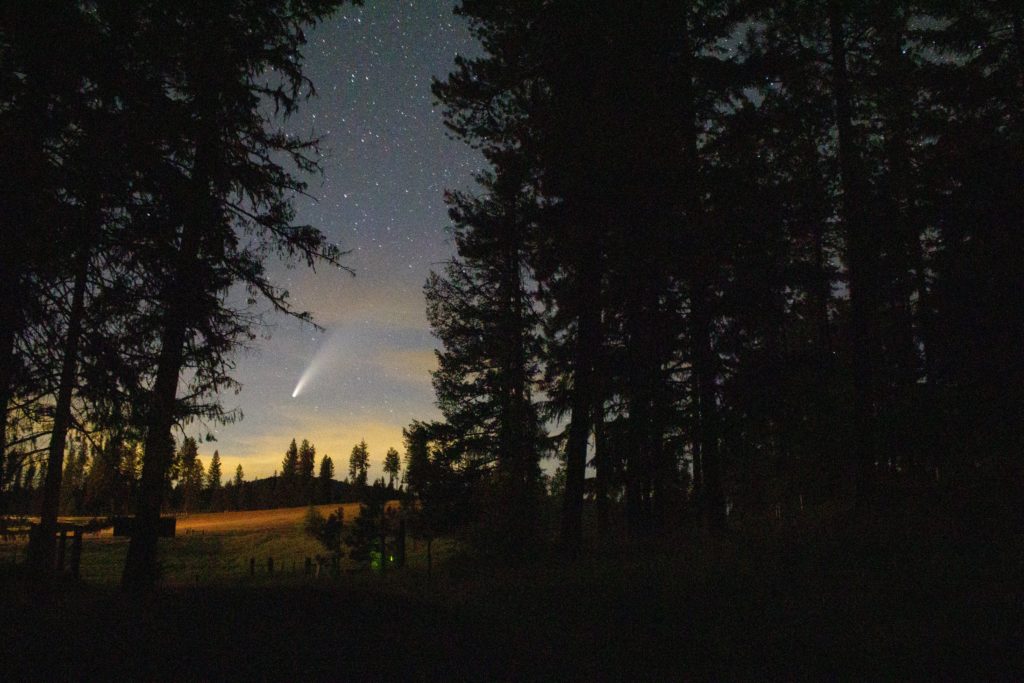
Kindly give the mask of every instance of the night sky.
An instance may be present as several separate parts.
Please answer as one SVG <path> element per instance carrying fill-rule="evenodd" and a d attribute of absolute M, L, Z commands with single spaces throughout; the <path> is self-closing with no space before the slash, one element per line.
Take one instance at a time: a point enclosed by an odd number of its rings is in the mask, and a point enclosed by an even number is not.
<path fill-rule="evenodd" d="M 443 195 L 445 188 L 468 188 L 482 160 L 472 149 L 447 137 L 439 110 L 432 107 L 431 78 L 448 74 L 456 54 L 472 54 L 476 48 L 462 20 L 452 15 L 454 0 L 376 0 L 363 7 L 347 8 L 309 33 L 306 71 L 319 92 L 286 126 L 298 134 L 323 136 L 327 147 L 323 177 L 310 180 L 310 193 L 319 200 L 298 199 L 298 222 L 316 225 L 350 254 L 343 262 L 357 273 L 354 277 L 335 269 L 273 266 L 276 281 L 287 287 L 297 308 L 311 311 L 324 333 L 280 315 L 267 315 L 269 339 L 260 339 L 238 356 L 235 377 L 244 385 L 240 393 L 222 396 L 226 407 L 241 409 L 244 420 L 212 429 L 218 441 L 199 446 L 206 463 L 215 448 L 220 451 L 226 480 L 241 461 L 247 479 L 271 475 L 279 466 L 291 438 L 306 438 L 335 461 L 336 478 L 344 479 L 351 447 L 365 437 L 371 454 L 370 478 L 378 476 L 385 451 L 391 446 L 402 452 L 401 429 L 412 420 L 437 417 L 429 375 L 436 345 L 426 322 L 422 286 L 430 269 L 452 255 Z M 315 368 L 295 399 L 291 394 L 311 362 Z M 193 425 L 185 431 L 200 436 L 200 427 Z"/>

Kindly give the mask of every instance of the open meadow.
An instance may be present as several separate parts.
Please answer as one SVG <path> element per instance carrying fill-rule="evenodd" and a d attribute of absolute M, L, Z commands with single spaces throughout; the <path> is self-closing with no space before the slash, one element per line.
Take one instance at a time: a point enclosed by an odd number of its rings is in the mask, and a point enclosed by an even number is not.
<path fill-rule="evenodd" d="M 883 519 L 856 519 L 839 510 L 760 528 L 738 528 L 723 539 L 696 532 L 676 537 L 671 549 L 611 543 L 574 560 L 540 547 L 531 562 L 517 568 L 484 562 L 446 543 L 432 579 L 426 576 L 422 544 L 410 550 L 407 567 L 382 574 L 348 567 L 339 578 L 304 577 L 301 561 L 319 550 L 301 531 L 306 507 L 230 515 L 193 515 L 177 538 L 160 541 L 164 576 L 158 591 L 141 595 L 122 593 L 116 584 L 127 541 L 101 536 L 86 541 L 81 582 L 67 581 L 39 593 L 7 563 L 0 564 L 5 619 L 0 620 L 0 642 L 15 644 L 16 656 L 0 660 L 0 679 L 127 678 L 153 680 L 265 678 L 337 679 L 667 679 L 712 677 L 725 679 L 945 677 L 1019 680 L 1024 673 L 1024 542 L 951 508 L 930 507 Z M 274 555 L 278 571 L 271 577 L 262 566 L 249 578 L 248 557 Z M 255 529 L 254 517 L 275 526 Z"/>
<path fill-rule="evenodd" d="M 304 532 L 304 525 L 309 506 L 262 510 L 200 513 L 177 516 L 175 538 L 160 539 L 161 583 L 166 586 L 205 584 L 238 581 L 282 580 L 304 572 L 305 558 L 326 554 L 322 547 Z M 117 586 L 128 549 L 129 538 L 114 536 L 110 527 L 84 536 L 80 572 L 82 582 L 103 586 Z M 25 537 L 0 541 L 0 564 L 12 565 L 25 555 Z M 359 503 L 337 503 L 314 506 L 324 518 L 340 507 L 344 510 L 344 518 L 348 524 L 359 515 Z M 426 562 L 423 544 L 409 539 L 407 560 L 413 563 Z M 87 522 L 87 518 L 62 518 L 62 521 Z M 268 559 L 273 559 L 274 573 L 268 573 Z M 250 566 L 251 559 L 256 560 L 254 573 Z M 390 502 L 389 507 L 396 507 L 398 502 Z"/>

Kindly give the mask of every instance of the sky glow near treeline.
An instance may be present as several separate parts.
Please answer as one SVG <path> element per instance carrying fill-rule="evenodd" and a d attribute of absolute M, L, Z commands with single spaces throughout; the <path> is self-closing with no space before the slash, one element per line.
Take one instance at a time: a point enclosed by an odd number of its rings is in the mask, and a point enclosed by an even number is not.
<path fill-rule="evenodd" d="M 235 378 L 243 385 L 240 393 L 222 395 L 226 408 L 238 408 L 245 419 L 210 429 L 217 442 L 200 445 L 200 455 L 207 463 L 215 448 L 219 450 L 227 477 L 240 462 L 248 480 L 277 472 L 291 438 L 311 440 L 319 457 L 328 453 L 335 462 L 337 478 L 344 478 L 351 448 L 363 438 L 370 448 L 370 479 L 380 475 L 383 456 L 390 446 L 404 452 L 401 431 L 413 419 L 438 418 L 430 381 L 436 345 L 426 321 L 422 287 L 429 271 L 452 255 L 443 190 L 472 187 L 472 174 L 483 166 L 482 159 L 465 145 L 448 137 L 430 91 L 431 77 L 443 77 L 451 70 L 455 54 L 472 54 L 478 50 L 461 19 L 452 15 L 454 0 L 377 0 L 362 7 L 346 7 L 329 21 L 307 32 L 306 71 L 319 92 L 284 126 L 294 134 L 324 138 L 323 176 L 310 178 L 308 191 L 316 200 L 298 197 L 296 222 L 315 225 L 349 254 L 342 261 L 356 276 L 335 268 L 268 264 L 275 281 L 286 288 L 296 309 L 309 311 L 323 331 L 277 314 L 267 314 L 264 336 L 236 356 Z M 206 432 L 193 424 L 185 432 L 199 436 Z"/>

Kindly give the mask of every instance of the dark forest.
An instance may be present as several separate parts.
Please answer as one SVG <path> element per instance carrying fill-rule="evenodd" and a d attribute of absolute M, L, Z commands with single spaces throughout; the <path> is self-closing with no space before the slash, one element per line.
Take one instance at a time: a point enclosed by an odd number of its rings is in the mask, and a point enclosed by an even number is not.
<path fill-rule="evenodd" d="M 484 156 L 473 188 L 445 191 L 454 257 L 434 269 L 424 287 L 426 316 L 439 348 L 432 381 L 441 420 L 409 414 L 404 456 L 388 451 L 383 480 L 368 482 L 366 441 L 354 447 L 345 481 L 309 441 L 291 441 L 279 475 L 254 482 L 199 460 L 196 440 L 177 440 L 182 425 L 235 422 L 221 397 L 237 389 L 234 354 L 258 343 L 269 315 L 317 323 L 271 275 L 270 261 L 347 271 L 346 252 L 315 226 L 298 223 L 293 204 L 321 169 L 321 141 L 280 127 L 316 90 L 304 70 L 305 33 L 350 3 L 335 0 L 127 1 L 0 2 L 0 508 L 5 532 L 32 521 L 23 558 L 0 578 L 29 625 L 3 617 L 3 641 L 26 648 L 15 677 L 87 678 L 105 671 L 148 678 L 245 677 L 713 678 L 1006 676 L 1023 672 L 1024 488 L 1024 6 L 1015 0 L 643 0 L 462 0 L 453 9 L 479 43 L 478 55 L 452 55 L 451 72 L 429 86 L 447 133 Z M 355 528 L 384 551 L 399 527 L 380 505 L 399 500 L 403 562 L 405 535 L 452 549 L 429 573 L 360 569 L 330 585 L 174 586 L 162 580 L 161 515 L 363 501 Z M 164 669 L 156 642 L 229 637 L 228 616 L 195 628 L 177 602 L 190 590 L 210 613 L 271 614 L 330 635 L 334 603 L 345 605 L 344 632 L 360 631 L 346 655 L 298 646 L 294 671 L 280 652 L 227 668 L 201 647 L 178 673 Z M 76 583 L 54 569 L 64 515 L 132 515 L 130 538 L 116 588 Z M 113 634 L 135 619 L 164 623 L 128 660 L 46 670 L 44 634 L 60 627 Z M 391 628 L 405 639 L 379 659 L 374 639 Z M 124 619 L 111 611 L 87 617 L 106 598 L 126 605 Z M 255 644 L 275 632 L 263 623 L 248 635 Z"/>

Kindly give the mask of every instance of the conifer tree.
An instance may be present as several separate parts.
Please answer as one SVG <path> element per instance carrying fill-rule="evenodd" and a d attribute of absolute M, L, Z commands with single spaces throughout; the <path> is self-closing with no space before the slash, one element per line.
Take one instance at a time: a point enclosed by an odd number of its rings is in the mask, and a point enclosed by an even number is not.
<path fill-rule="evenodd" d="M 244 478 L 244 471 L 240 462 L 236 467 L 235 473 L 232 482 L 232 492 L 234 496 L 233 504 L 235 509 L 243 509 L 243 503 L 244 499 L 243 494 L 243 487 L 245 483 Z"/>
<path fill-rule="evenodd" d="M 32 415 L 46 414 L 49 468 L 46 482 L 42 482 L 40 523 L 29 547 L 29 559 L 38 578 L 45 578 L 53 560 L 55 523 L 60 502 L 64 452 L 70 428 L 88 421 L 96 429 L 99 417 L 72 413 L 93 408 L 86 399 L 110 391 L 104 382 L 82 382 L 88 339 L 102 339 L 111 347 L 127 336 L 126 328 L 109 322 L 95 302 L 113 291 L 123 298 L 132 295 L 108 260 L 124 237 L 123 217 L 132 173 L 137 170 L 123 143 L 132 136 L 112 134 L 130 130 L 123 100 L 118 99 L 108 52 L 94 47 L 105 40 L 111 52 L 117 52 L 105 11 L 78 2 L 63 3 L 60 10 L 23 7 L 5 14 L 5 35 L 15 37 L 5 42 L 4 77 L 12 77 L 10 93 L 16 97 L 5 109 L 0 134 L 36 106 L 32 121 L 22 120 L 14 144 L 0 174 L 18 173 L 30 184 L 24 200 L 6 196 L 0 209 L 11 222 L 9 233 L 21 256 L 16 264 L 1 256 L 0 270 L 9 284 L 8 296 L 0 311 L 0 410 L 4 411 L 0 434 L 0 454 L 6 450 L 9 430 L 21 416 L 38 425 Z M 39 63 L 36 51 L 49 44 L 63 44 L 62 59 Z M 32 376 L 31 386 L 18 383 Z"/>
<path fill-rule="evenodd" d="M 280 475 L 282 479 L 287 482 L 292 481 L 297 476 L 299 465 L 299 451 L 297 443 L 293 438 L 288 448 L 282 461 Z"/>
<path fill-rule="evenodd" d="M 703 464 L 708 516 L 717 529 L 724 523 L 724 503 L 719 462 L 720 439 L 715 294 L 718 284 L 714 219 L 708 216 L 698 130 L 738 83 L 722 83 L 720 42 L 730 37 L 744 16 L 729 2 L 655 3 L 632 9 L 606 3 L 465 3 L 459 6 L 486 47 L 483 58 L 456 61 L 457 71 L 434 90 L 446 105 L 446 122 L 458 135 L 485 150 L 496 167 L 513 165 L 500 155 L 506 148 L 540 192 L 542 233 L 528 261 L 540 266 L 537 277 L 550 288 L 558 326 L 547 339 L 563 363 L 550 377 L 555 414 L 572 414 L 566 439 L 567 479 L 562 538 L 569 549 L 578 547 L 588 437 L 604 429 L 606 404 L 611 397 L 608 338 L 619 339 L 616 397 L 624 424 L 632 434 L 624 457 L 631 527 L 638 534 L 663 525 L 673 490 L 679 491 L 680 430 L 672 424 L 684 405 L 693 414 Z M 693 393 L 677 389 L 686 379 L 679 367 L 687 367 Z M 644 103 L 627 110 L 623 102 Z"/>
<path fill-rule="evenodd" d="M 925 428 L 942 436 L 930 445 L 946 463 L 992 461 L 1017 464 L 1024 437 L 1022 425 L 1022 387 L 1024 383 L 1024 350 L 1019 342 L 1024 324 L 1024 307 L 1019 293 L 1024 285 L 1022 273 L 1024 194 L 1020 191 L 1024 152 L 1024 9 L 1011 0 L 982 3 L 927 3 L 939 19 L 917 30 L 927 51 L 934 55 L 927 72 L 931 117 L 934 147 L 927 156 L 925 182 L 932 191 L 934 221 L 928 242 L 931 248 L 929 309 L 931 381 L 935 382 L 936 418 Z"/>
<path fill-rule="evenodd" d="M 146 445 L 136 522 L 123 577 L 125 587 L 145 587 L 156 581 L 157 528 L 165 474 L 169 465 L 168 434 L 183 412 L 201 412 L 215 419 L 225 416 L 217 402 L 179 401 L 178 389 L 183 370 L 192 368 L 190 391 L 184 395 L 208 397 L 232 383 L 224 359 L 239 339 L 251 333 L 250 323 L 228 304 L 226 293 L 233 284 L 242 283 L 252 294 L 265 297 L 275 309 L 309 320 L 309 315 L 292 310 L 285 291 L 270 282 L 262 260 L 271 249 L 309 262 L 338 263 L 339 250 L 314 227 L 295 225 L 291 199 L 306 186 L 293 170 L 316 171 L 315 143 L 286 135 L 275 127 L 273 116 L 293 113 L 310 91 L 302 70 L 303 29 L 328 15 L 343 2 L 310 0 L 297 2 L 244 2 L 218 6 L 189 2 L 148 9 L 161 40 L 153 41 L 152 66 L 164 77 L 166 101 L 156 103 L 152 111 L 183 111 L 169 120 L 169 148 L 176 159 L 156 181 L 158 229 L 149 232 L 153 251 L 143 260 L 157 276 L 153 291 L 159 330 L 157 360 L 146 405 Z M 248 232 L 245 242 L 239 240 L 239 227 Z"/>
<path fill-rule="evenodd" d="M 488 193 L 481 198 L 459 193 L 449 193 L 450 214 L 454 222 L 458 258 L 447 266 L 443 277 L 433 272 L 426 285 L 428 322 L 444 347 L 438 354 L 439 367 L 432 376 L 439 407 L 467 455 L 494 470 L 493 533 L 514 552 L 523 552 L 535 543 L 540 477 L 541 434 L 537 408 L 532 396 L 539 369 L 537 317 L 531 304 L 530 273 L 527 260 L 536 202 L 523 168 L 513 156 L 493 153 L 497 173 L 478 175 L 477 182 Z"/>
<path fill-rule="evenodd" d="M 398 477 L 400 466 L 399 452 L 392 447 L 386 453 L 383 466 L 383 471 L 388 477 L 388 487 L 393 488 L 395 481 Z"/>
<path fill-rule="evenodd" d="M 202 461 L 198 456 L 198 447 L 196 441 L 193 437 L 185 437 L 178 451 L 177 457 L 179 472 L 179 486 L 181 493 L 181 508 L 186 514 L 195 510 L 198 506 L 200 493 L 205 486 Z"/>
<path fill-rule="evenodd" d="M 327 503 L 332 502 L 333 495 L 334 467 L 333 460 L 326 454 L 322 457 L 319 469 L 318 480 L 317 484 L 319 488 L 319 497 L 321 503 Z"/>
<path fill-rule="evenodd" d="M 212 494 L 219 492 L 222 487 L 222 478 L 221 461 L 218 450 L 215 450 L 210 463 L 207 473 L 206 488 Z"/>
<path fill-rule="evenodd" d="M 313 481 L 313 477 L 315 466 L 315 459 L 316 455 L 314 446 L 310 444 L 308 440 L 304 439 L 298 449 L 297 486 L 297 491 L 298 495 L 301 500 L 296 502 L 310 502 L 314 494 Z"/>
<path fill-rule="evenodd" d="M 349 482 L 357 487 L 361 488 L 366 486 L 368 473 L 369 459 L 368 449 L 365 440 L 361 440 L 360 443 L 354 446 L 351 452 L 349 460 Z"/>

